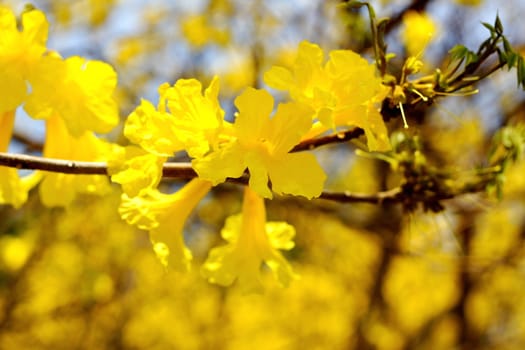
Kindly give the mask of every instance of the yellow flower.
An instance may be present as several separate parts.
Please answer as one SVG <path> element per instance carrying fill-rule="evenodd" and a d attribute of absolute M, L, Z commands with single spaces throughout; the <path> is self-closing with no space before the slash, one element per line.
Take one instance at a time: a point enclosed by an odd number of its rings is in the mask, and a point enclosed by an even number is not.
<path fill-rule="evenodd" d="M 92 132 L 86 132 L 77 138 L 70 135 L 63 120 L 57 116 L 53 116 L 46 121 L 46 140 L 43 153 L 44 157 L 83 161 L 107 161 L 115 146 L 97 138 Z M 99 194 L 105 194 L 110 190 L 109 182 L 106 176 L 102 175 L 83 175 L 56 173 L 46 173 L 40 185 L 39 190 L 42 203 L 48 207 L 61 206 L 67 206 L 73 201 L 78 193 Z"/>
<path fill-rule="evenodd" d="M 4 167 L 0 167 L 0 204 L 9 204 L 16 208 L 18 208 L 26 202 L 28 191 L 37 184 L 39 178 L 35 176 L 31 175 L 21 178 L 18 175 L 17 169 Z M 7 152 L 13 128 L 14 123 L 15 111 L 0 113 L 0 152 Z"/>
<path fill-rule="evenodd" d="M 219 88 L 219 78 L 215 76 L 210 83 L 203 96 L 201 92 L 202 88 L 201 83 L 194 79 L 179 79 L 174 86 L 166 90 L 166 97 L 167 105 L 171 113 L 176 116 L 178 135 L 179 140 L 184 144 L 185 149 L 191 157 L 199 157 L 208 152 L 211 148 L 216 147 L 224 128 L 228 128 L 228 124 L 223 121 L 224 116 L 224 112 L 220 106 L 218 98 Z"/>
<path fill-rule="evenodd" d="M 408 11 L 403 17 L 404 30 L 402 33 L 402 38 L 408 54 L 410 56 L 420 56 L 423 52 L 436 32 L 436 27 L 433 21 L 428 15 L 414 11 Z"/>
<path fill-rule="evenodd" d="M 143 191 L 147 191 L 156 188 L 162 177 L 162 171 L 163 165 L 167 158 L 158 156 L 147 152 L 140 148 L 135 146 L 130 146 L 117 149 L 112 158 L 108 163 L 108 172 L 111 177 L 111 181 L 120 184 L 124 193 L 131 197 L 137 196 Z"/>
<path fill-rule="evenodd" d="M 136 225 L 139 229 L 148 230 L 154 251 L 161 262 L 165 266 L 173 267 L 178 270 L 185 271 L 189 269 L 192 256 L 190 250 L 184 245 L 183 234 L 183 227 L 192 210 L 211 189 L 211 183 L 200 179 L 193 179 L 180 190 L 173 194 L 164 194 L 155 189 L 143 192 L 138 196 L 132 198 L 123 193 L 119 213 L 126 222 L 132 225 Z"/>
<path fill-rule="evenodd" d="M 8 111 L 14 110 L 25 100 L 27 93 L 27 80 L 30 73 L 34 66 L 42 56 L 46 50 L 46 45 L 48 30 L 48 24 L 43 13 L 37 10 L 26 11 L 22 16 L 22 31 L 18 30 L 15 16 L 11 10 L 5 6 L 0 6 L 0 80 L 2 83 L 0 85 L 0 113 Z"/>
<path fill-rule="evenodd" d="M 218 98 L 219 84 L 216 76 L 202 94 L 202 84 L 194 79 L 180 79 L 172 86 L 166 83 L 159 87 L 159 103 L 156 107 L 146 100 L 142 100 L 140 105 L 128 116 L 124 129 L 125 136 L 132 142 L 140 147 L 128 147 L 115 156 L 109 164 L 109 171 L 112 176 L 112 181 L 121 184 L 124 191 L 127 195 L 133 197 L 157 187 L 162 175 L 162 167 L 165 161 L 177 151 L 185 150 L 192 157 L 201 157 L 219 144 L 220 139 L 228 136 L 222 134 L 225 124 L 223 120 L 224 112 L 219 105 Z"/>
<path fill-rule="evenodd" d="M 164 84 L 159 87 L 160 100 L 157 109 L 148 101 L 142 100 L 141 105 L 131 113 L 126 121 L 124 132 L 127 138 L 147 151 L 158 156 L 167 157 L 172 156 L 175 152 L 185 149 L 191 157 L 201 156 L 210 150 L 210 145 L 216 144 L 223 124 L 224 111 L 220 107 L 218 100 L 219 83 L 216 76 L 202 95 L 202 84 L 194 79 L 179 79 L 172 88 L 168 84 Z"/>
<path fill-rule="evenodd" d="M 113 96 L 117 81 L 117 74 L 110 65 L 99 61 L 88 61 L 83 58 L 75 56 L 64 60 L 54 55 L 48 55 L 40 60 L 31 77 L 32 91 L 28 98 L 24 108 L 29 115 L 37 119 L 46 119 L 56 114 L 62 118 L 66 124 L 70 134 L 76 137 L 80 136 L 86 131 L 92 131 L 102 133 L 107 133 L 119 123 L 117 103 Z"/>
<path fill-rule="evenodd" d="M 283 222 L 272 222 L 266 223 L 266 215 L 264 201 L 259 195 L 248 187 L 245 187 L 242 214 L 232 216 L 227 219 L 221 235 L 229 244 L 214 248 L 210 252 L 208 257 L 201 270 L 202 274 L 210 282 L 225 286 L 231 286 L 236 279 L 243 292 L 261 292 L 263 288 L 261 280 L 261 268 L 264 263 L 270 268 L 281 285 L 288 286 L 290 282 L 298 277 L 293 271 L 289 264 L 278 250 L 291 250 L 294 246 L 293 238 L 296 230 L 290 225 Z"/>
<path fill-rule="evenodd" d="M 315 111 L 315 118 L 318 122 L 305 137 L 314 137 L 328 130 L 334 130 L 339 126 L 356 126 L 364 129 L 369 142 L 369 149 L 382 151 L 390 149 L 387 130 L 382 118 L 377 119 L 377 111 L 382 100 L 385 96 L 385 88 L 381 83 L 381 79 L 377 76 L 375 66 L 367 61 L 356 53 L 348 50 L 335 50 L 330 52 L 330 57 L 327 63 L 323 65 L 324 57 L 322 49 L 317 45 L 304 41 L 300 45 L 295 63 L 291 69 L 275 66 L 265 73 L 264 80 L 270 86 L 279 90 L 287 90 L 293 100 L 312 107 Z"/>
<path fill-rule="evenodd" d="M 300 140 L 303 134 L 310 129 L 312 109 L 296 103 L 279 104 L 274 117 L 270 118 L 274 104 L 272 96 L 266 91 L 249 88 L 236 99 L 235 104 L 239 111 L 233 126 L 234 139 L 224 144 L 203 157 L 195 159 L 192 165 L 201 178 L 211 181 L 215 184 L 221 183 L 228 177 L 236 178 L 242 175 L 246 168 L 250 174 L 249 186 L 260 195 L 267 198 L 271 198 L 272 194 L 268 186 L 268 179 L 272 184 L 272 190 L 279 194 L 284 193 L 304 196 L 308 198 L 318 197 L 323 188 L 324 181 L 326 177 L 313 154 L 305 153 L 288 153 Z"/>
<path fill-rule="evenodd" d="M 124 131 L 124 135 L 132 142 L 138 145 L 148 152 L 157 156 L 168 157 L 177 151 L 183 149 L 183 144 L 178 141 L 176 134 L 176 127 L 173 121 L 174 116 L 161 109 L 159 103 L 159 112 L 148 100 L 142 100 L 140 105 L 130 114 L 126 120 Z"/>

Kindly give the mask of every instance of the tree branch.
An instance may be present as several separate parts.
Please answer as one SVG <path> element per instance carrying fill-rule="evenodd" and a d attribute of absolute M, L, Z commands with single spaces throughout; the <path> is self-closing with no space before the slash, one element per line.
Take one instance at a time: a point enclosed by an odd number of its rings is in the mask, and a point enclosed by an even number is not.
<path fill-rule="evenodd" d="M 103 162 L 97 162 L 75 161 L 39 157 L 20 154 L 15 154 L 0 152 L 0 166 L 5 166 L 13 168 L 22 169 L 39 170 L 69 174 L 100 175 L 109 175 L 107 163 Z M 165 163 L 163 170 L 163 176 L 184 179 L 189 179 L 197 176 L 190 163 Z"/>
<path fill-rule="evenodd" d="M 342 192 L 331 192 L 327 191 L 323 192 L 319 198 L 343 203 L 355 203 L 359 202 L 362 203 L 381 204 L 391 202 L 400 202 L 400 197 L 403 193 L 401 186 L 389 190 L 372 194 L 353 193 L 348 191 Z"/>
<path fill-rule="evenodd" d="M 436 202 L 441 200 L 450 199 L 463 194 L 470 193 L 481 192 L 485 190 L 485 186 L 478 184 L 467 184 L 460 188 L 454 191 L 446 191 L 431 194 L 415 193 L 407 186 L 401 186 L 385 191 L 369 194 L 347 192 L 336 192 L 324 191 L 318 198 L 343 203 L 369 203 L 373 204 L 396 203 L 421 203 Z M 5 166 L 18 169 L 38 170 L 68 174 L 87 175 L 109 175 L 107 163 L 99 162 L 74 161 L 39 157 L 20 154 L 13 154 L 0 152 L 0 166 Z M 183 163 L 165 163 L 163 169 L 163 177 L 167 178 L 190 179 L 198 176 L 188 161 Z M 242 184 L 247 184 L 249 179 L 246 174 L 241 177 L 236 179 L 229 179 L 227 181 Z"/>
<path fill-rule="evenodd" d="M 349 140 L 357 138 L 364 134 L 364 130 L 356 127 L 356 128 L 335 134 L 317 138 L 305 140 L 296 145 L 290 152 L 297 152 L 311 150 L 320 146 L 332 143 L 340 143 L 349 141 Z"/>
<path fill-rule="evenodd" d="M 420 12 L 424 11 L 427 6 L 431 1 L 429 0 L 414 0 L 414 1 L 394 16 L 390 18 L 386 26 L 385 33 L 389 33 L 402 22 L 403 17 L 407 12 L 412 11 L 416 11 Z"/>

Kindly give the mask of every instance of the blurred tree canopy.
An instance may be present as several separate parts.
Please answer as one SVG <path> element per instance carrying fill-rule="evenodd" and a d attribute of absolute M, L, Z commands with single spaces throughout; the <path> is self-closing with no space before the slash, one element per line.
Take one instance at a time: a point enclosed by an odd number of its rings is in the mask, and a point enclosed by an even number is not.
<path fill-rule="evenodd" d="M 297 277 L 285 289 L 276 284 L 267 266 L 262 274 L 263 294 L 245 294 L 235 283 L 229 289 L 209 283 L 198 272 L 212 248 L 225 243 L 219 234 L 229 218 L 243 210 L 243 184 L 229 182 L 213 188 L 189 215 L 183 237 L 193 256 L 189 273 L 167 270 L 159 261 L 145 232 L 127 224 L 118 213 L 122 192 L 116 185 L 106 185 L 103 197 L 89 192 L 75 197 L 64 207 L 48 207 L 68 189 L 56 187 L 41 200 L 38 189 L 31 190 L 23 207 L 0 206 L 0 349 L 521 349 L 525 347 L 525 164 L 521 155 L 525 146 L 525 107 L 523 54 L 525 45 L 520 15 L 525 12 L 523 1 L 421 1 L 370 1 L 373 11 L 356 1 L 204 0 L 200 1 L 66 0 L 35 1 L 31 5 L 45 13 L 50 24 L 48 46 L 66 58 L 76 55 L 109 63 L 119 75 L 115 93 L 120 123 L 104 139 L 126 146 L 125 122 L 142 100 L 156 101 L 162 97 L 161 83 L 195 78 L 211 91 L 215 75 L 219 77 L 221 105 L 230 121 L 239 103 L 233 101 L 249 86 L 271 90 L 277 102 L 286 101 L 289 95 L 264 77 L 275 65 L 293 72 L 300 43 L 306 40 L 326 52 L 349 49 L 377 65 L 385 90 L 379 112 L 386 124 L 391 150 L 371 145 L 371 135 L 381 135 L 378 130 L 345 129 L 300 146 L 311 150 L 328 176 L 320 200 L 280 195 L 265 201 L 268 222 L 286 222 L 295 228 L 295 248 L 282 251 Z M 49 157 L 57 146 L 44 148 L 44 121 L 29 119 L 19 107 L 9 148 L 12 152 Z M 163 179 L 159 188 L 173 192 L 185 184 L 181 179 Z M 2 1 L 18 15 L 25 5 L 18 1 Z M 193 157 L 190 152 L 178 154 L 170 160 L 184 162 Z"/>

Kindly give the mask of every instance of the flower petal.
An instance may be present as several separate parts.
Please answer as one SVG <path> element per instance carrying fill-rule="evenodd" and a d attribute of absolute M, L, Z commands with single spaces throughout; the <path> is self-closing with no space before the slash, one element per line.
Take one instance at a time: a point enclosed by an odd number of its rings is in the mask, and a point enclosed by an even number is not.
<path fill-rule="evenodd" d="M 307 153 L 292 153 L 284 157 L 267 164 L 269 176 L 272 183 L 272 190 L 277 193 L 281 194 L 283 193 L 303 196 L 309 199 L 317 197 L 321 194 L 326 176 L 323 170 L 318 163 L 314 155 Z"/>

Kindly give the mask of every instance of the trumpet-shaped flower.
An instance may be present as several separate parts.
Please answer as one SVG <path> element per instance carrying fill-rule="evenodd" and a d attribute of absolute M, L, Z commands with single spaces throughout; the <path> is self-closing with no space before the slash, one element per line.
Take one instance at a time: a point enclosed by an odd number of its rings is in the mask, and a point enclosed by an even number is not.
<path fill-rule="evenodd" d="M 149 232 L 154 251 L 161 262 L 165 266 L 173 267 L 178 270 L 185 271 L 189 269 L 192 255 L 189 249 L 184 245 L 183 234 L 183 228 L 186 220 L 193 209 L 211 188 L 211 183 L 200 179 L 193 179 L 180 190 L 173 194 L 164 194 L 155 189 L 143 192 L 138 196 L 132 198 L 123 193 L 119 212 L 122 218 L 127 222 Z"/>
<path fill-rule="evenodd" d="M 202 267 L 201 272 L 209 282 L 225 286 L 231 286 L 236 279 L 240 288 L 245 292 L 262 292 L 261 271 L 262 265 L 266 264 L 271 270 L 281 285 L 286 286 L 297 276 L 279 250 L 291 250 L 294 246 L 293 238 L 295 234 L 293 226 L 283 222 L 266 222 L 266 215 L 264 201 L 259 195 L 250 188 L 245 187 L 242 214 L 232 216 L 227 219 L 221 235 L 228 243 L 222 246 L 214 248 L 210 251 L 208 258 Z"/>
<path fill-rule="evenodd" d="M 37 179 L 30 175 L 21 179 L 18 174 L 16 169 L 4 167 L 0 167 L 0 204 L 9 204 L 16 208 L 18 208 L 26 202 L 28 192 L 36 183 Z M 4 152 L 7 151 L 13 128 L 15 112 L 13 111 L 0 114 L 0 152 Z"/>
<path fill-rule="evenodd" d="M 272 194 L 268 185 L 269 179 L 274 192 L 300 195 L 310 198 L 316 197 L 321 193 L 326 176 L 313 155 L 304 153 L 288 153 L 299 142 L 303 134 L 310 129 L 312 110 L 304 105 L 294 103 L 280 104 L 274 116 L 270 118 L 273 107 L 273 97 L 264 90 L 249 88 L 236 99 L 235 104 L 239 111 L 233 126 L 234 139 L 209 153 L 201 158 L 196 158 L 193 162 L 193 167 L 201 178 L 209 180 L 216 184 L 223 182 L 228 177 L 239 178 L 247 168 L 250 174 L 249 186 L 263 197 L 271 198 Z"/>
<path fill-rule="evenodd" d="M 15 110 L 25 99 L 27 95 L 27 80 L 33 68 L 42 56 L 46 50 L 46 45 L 48 30 L 48 24 L 43 13 L 37 10 L 26 11 L 22 16 L 22 32 L 17 29 L 16 19 L 13 13 L 8 7 L 0 5 L 0 80 L 2 83 L 0 85 L 0 113 Z"/>
<path fill-rule="evenodd" d="M 317 125 L 305 136 L 313 137 L 327 130 L 334 129 L 339 126 L 357 126 L 364 130 L 369 142 L 369 149 L 374 150 L 386 150 L 390 148 L 386 127 L 382 119 L 378 120 L 376 112 L 381 101 L 386 96 L 385 89 L 376 73 L 375 67 L 356 53 L 348 50 L 335 50 L 330 53 L 328 62 L 323 65 L 324 57 L 322 49 L 317 45 L 304 41 L 300 45 L 295 63 L 291 69 L 275 66 L 265 73 L 264 80 L 270 86 L 279 90 L 285 90 L 289 92 L 291 98 L 296 101 L 312 107 L 315 111 L 315 118 L 322 126 Z"/>
<path fill-rule="evenodd" d="M 159 156 L 168 157 L 177 151 L 186 150 L 191 157 L 199 157 L 207 153 L 212 146 L 217 144 L 220 133 L 222 129 L 224 112 L 219 105 L 218 98 L 219 84 L 216 76 L 202 95 L 202 84 L 194 79 L 180 79 L 171 87 L 167 84 L 161 85 L 159 89 L 160 100 L 157 109 L 148 101 L 143 100 L 138 108 L 132 112 L 126 121 L 124 132 L 127 138 L 147 151 Z"/>
<path fill-rule="evenodd" d="M 40 60 L 31 76 L 32 91 L 24 107 L 27 113 L 37 119 L 46 119 L 56 115 L 60 116 L 65 122 L 70 134 L 76 137 L 81 136 L 86 131 L 91 131 L 103 133 L 109 132 L 119 121 L 117 103 L 113 96 L 117 80 L 117 74 L 110 65 L 99 61 L 88 61 L 83 58 L 75 56 L 64 60 L 54 55 L 48 55 Z"/>
<path fill-rule="evenodd" d="M 74 137 L 70 135 L 64 121 L 57 116 L 53 116 L 46 121 L 46 140 L 43 155 L 50 158 L 56 158 L 81 161 L 107 161 L 114 150 L 115 146 L 97 138 L 92 132 L 85 132 L 79 137 Z M 43 204 L 49 207 L 60 206 L 67 206 L 73 201 L 78 193 L 99 194 L 107 193 L 110 189 L 108 180 L 106 176 L 98 175 L 75 175 L 59 173 L 46 173 L 39 187 L 40 196 Z"/>

